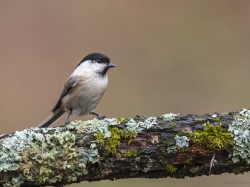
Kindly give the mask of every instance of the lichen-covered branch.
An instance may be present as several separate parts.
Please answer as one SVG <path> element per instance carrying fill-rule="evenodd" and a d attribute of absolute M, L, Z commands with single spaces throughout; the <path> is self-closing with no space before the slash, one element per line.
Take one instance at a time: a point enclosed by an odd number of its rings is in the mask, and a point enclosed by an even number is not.
<path fill-rule="evenodd" d="M 155 117 L 143 117 L 139 116 L 127 119 L 122 118 L 114 119 L 116 118 L 99 120 L 95 119 L 87 121 L 75 121 L 68 125 L 54 128 L 33 128 L 10 134 L 0 136 L 0 185 L 5 187 L 10 186 L 41 186 L 52 185 L 57 186 L 69 184 L 82 181 L 94 181 L 107 179 L 136 178 L 157 178 L 168 177 L 183 178 L 187 176 L 193 177 L 197 176 L 213 174 L 220 174 L 226 172 L 238 174 L 250 170 L 250 138 L 249 134 L 250 124 L 250 111 L 246 109 L 241 110 L 243 111 L 226 113 L 221 114 L 217 113 L 202 115 L 195 115 L 167 114 Z"/>

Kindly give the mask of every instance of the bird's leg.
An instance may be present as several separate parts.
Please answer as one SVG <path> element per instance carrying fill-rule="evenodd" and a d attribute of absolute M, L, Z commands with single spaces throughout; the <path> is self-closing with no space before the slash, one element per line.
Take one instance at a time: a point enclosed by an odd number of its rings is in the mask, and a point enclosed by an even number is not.
<path fill-rule="evenodd" d="M 72 108 L 71 108 L 68 113 L 68 117 L 66 118 L 64 126 L 65 125 L 71 124 L 70 123 L 70 122 L 69 118 L 72 113 Z"/>
<path fill-rule="evenodd" d="M 103 119 L 104 119 L 108 116 L 104 115 L 100 115 L 92 111 L 92 112 L 89 113 L 98 117 L 96 118 L 100 120 Z"/>

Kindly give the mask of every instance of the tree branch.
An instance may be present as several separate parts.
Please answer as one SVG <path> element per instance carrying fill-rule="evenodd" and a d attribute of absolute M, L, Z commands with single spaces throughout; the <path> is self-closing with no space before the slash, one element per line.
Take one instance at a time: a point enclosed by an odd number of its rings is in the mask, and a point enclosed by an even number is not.
<path fill-rule="evenodd" d="M 162 178 L 166 177 L 183 178 L 186 176 L 192 177 L 213 174 L 219 174 L 227 172 L 236 174 L 245 172 L 250 170 L 250 140 L 249 136 L 250 122 L 250 111 L 244 108 L 241 112 L 219 113 L 200 115 L 193 115 L 167 114 L 156 117 L 142 117 L 138 116 L 129 119 L 119 118 L 99 120 L 95 119 L 87 121 L 79 121 L 73 122 L 67 126 L 40 129 L 38 128 L 33 128 L 10 134 L 0 136 L 0 185 L 5 186 L 40 186 L 51 185 L 58 186 L 83 181 L 95 181 L 108 179 L 112 180 L 116 179 L 131 178 Z"/>

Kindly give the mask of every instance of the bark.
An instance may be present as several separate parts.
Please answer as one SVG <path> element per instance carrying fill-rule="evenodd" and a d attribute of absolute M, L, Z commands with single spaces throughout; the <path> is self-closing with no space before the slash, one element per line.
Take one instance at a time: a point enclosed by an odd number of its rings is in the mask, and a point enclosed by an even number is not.
<path fill-rule="evenodd" d="M 190 140 L 188 146 L 184 147 L 176 147 L 176 134 L 180 137 L 188 136 L 198 130 L 204 130 L 204 123 L 216 126 L 221 126 L 222 129 L 227 131 L 229 124 L 232 124 L 239 112 L 231 112 L 227 113 L 217 113 L 201 115 L 197 115 L 193 114 L 185 115 L 178 114 L 174 120 L 164 120 L 162 116 L 157 116 L 157 123 L 133 137 L 120 136 L 113 152 L 107 150 L 107 141 L 96 141 L 98 134 L 87 131 L 78 132 L 74 129 L 70 129 L 63 126 L 59 127 L 61 131 L 69 131 L 76 136 L 74 143 L 70 147 L 78 152 L 86 150 L 90 148 L 91 143 L 96 142 L 99 156 L 98 161 L 94 163 L 88 162 L 86 168 L 88 173 L 77 176 L 75 180 L 69 180 L 72 170 L 64 170 L 60 168 L 60 172 L 63 173 L 62 177 L 52 184 L 46 180 L 43 182 L 23 177 L 21 186 L 39 186 L 52 185 L 56 186 L 65 185 L 77 182 L 86 181 L 112 180 L 130 178 L 162 178 L 169 177 L 178 178 L 193 177 L 212 174 L 218 175 L 222 173 L 242 173 L 250 170 L 250 167 L 243 161 L 235 163 L 229 155 L 233 153 L 233 145 L 226 146 L 221 149 L 210 147 L 200 143 L 196 143 Z M 21 174 L 23 175 L 24 171 L 21 166 L 24 161 L 18 161 L 19 167 L 17 170 L 9 171 L 8 169 L 0 171 L 0 184 L 10 184 L 15 186 L 13 179 Z M 34 155 L 30 158 L 27 156 L 30 162 L 36 162 L 33 165 L 35 173 L 32 177 L 36 177 L 43 166 L 32 159 Z M 126 129 L 127 118 L 119 124 L 115 126 L 110 126 L 110 128 L 117 128 L 120 130 Z M 1 135 L 0 143 L 2 144 L 6 139 L 14 136 L 14 134 Z M 146 117 L 137 116 L 133 118 L 136 122 L 145 121 Z M 39 131 L 39 129 L 34 130 L 46 136 L 45 131 Z M 23 151 L 18 153 L 19 156 L 26 153 Z M 214 161 L 211 161 L 215 153 Z M 32 170 L 32 168 L 28 168 L 28 172 Z M 51 133 L 49 130 L 47 133 Z"/>

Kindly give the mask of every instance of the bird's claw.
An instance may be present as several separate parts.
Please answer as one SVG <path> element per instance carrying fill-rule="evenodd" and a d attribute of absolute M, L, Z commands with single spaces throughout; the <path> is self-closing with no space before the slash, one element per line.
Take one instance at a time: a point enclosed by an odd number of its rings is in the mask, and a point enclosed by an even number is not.
<path fill-rule="evenodd" d="M 99 115 L 98 113 L 97 119 L 100 120 L 107 118 L 107 116 L 105 115 Z"/>
<path fill-rule="evenodd" d="M 98 120 L 101 120 L 107 118 L 107 116 L 105 115 L 101 115 L 96 113 L 92 111 L 92 112 L 89 113 L 96 116 Z"/>
<path fill-rule="evenodd" d="M 64 125 L 66 125 L 70 124 L 70 120 L 67 118 L 65 121 Z"/>

